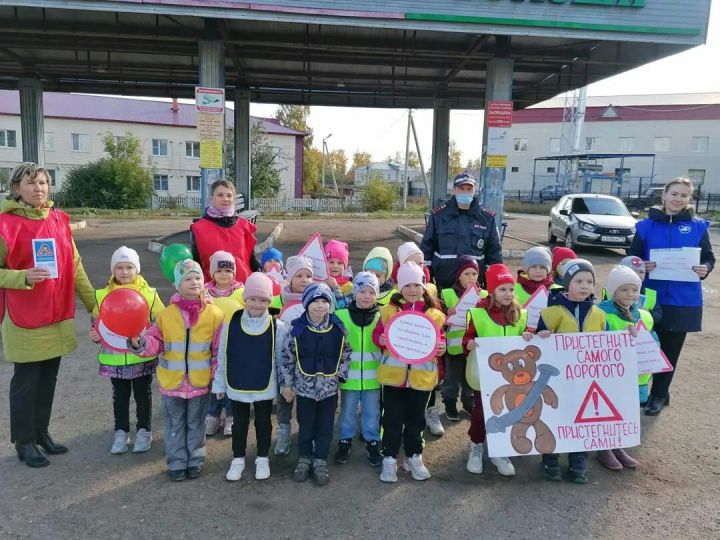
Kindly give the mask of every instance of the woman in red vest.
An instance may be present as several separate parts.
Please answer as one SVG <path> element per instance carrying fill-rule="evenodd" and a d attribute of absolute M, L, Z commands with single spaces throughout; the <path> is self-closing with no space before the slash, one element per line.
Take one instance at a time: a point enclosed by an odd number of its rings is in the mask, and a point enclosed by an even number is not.
<path fill-rule="evenodd" d="M 204 216 L 191 225 L 191 248 L 194 259 L 199 262 L 203 270 L 205 282 L 212 281 L 212 277 L 209 273 L 209 262 L 211 255 L 217 251 L 228 251 L 236 258 L 236 280 L 243 283 L 252 272 L 260 270 L 260 265 L 253 253 L 256 241 L 255 234 L 256 229 L 255 225 L 236 215 L 234 204 L 236 193 L 235 186 L 227 180 L 218 180 L 211 185 L 211 198 L 210 205 L 206 210 Z"/>
<path fill-rule="evenodd" d="M 89 313 L 94 305 L 94 290 L 84 270 L 71 234 L 68 215 L 54 208 L 49 200 L 50 176 L 47 170 L 32 163 L 22 163 L 13 170 L 10 180 L 10 195 L 0 203 L 0 289 L 2 293 L 0 308 L 3 349 L 5 360 L 14 363 L 14 373 L 10 386 L 11 439 L 20 460 L 33 468 L 49 465 L 47 455 L 67 453 L 67 448 L 53 441 L 48 432 L 60 358 L 78 348 L 72 319 L 75 314 L 75 297 L 77 293 Z M 44 260 L 50 267 L 35 262 Z"/>

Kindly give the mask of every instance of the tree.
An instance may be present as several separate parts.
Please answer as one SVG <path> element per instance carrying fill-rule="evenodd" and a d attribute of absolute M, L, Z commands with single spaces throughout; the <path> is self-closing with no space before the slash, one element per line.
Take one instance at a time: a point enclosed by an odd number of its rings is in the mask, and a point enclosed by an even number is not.
<path fill-rule="evenodd" d="M 400 163 L 404 163 L 404 159 L 399 151 L 396 151 L 394 155 L 388 155 L 385 160 L 386 163 L 393 163 L 397 164 Z"/>
<path fill-rule="evenodd" d="M 355 171 L 359 168 L 364 167 L 370 165 L 372 161 L 372 157 L 370 153 L 362 151 L 357 151 L 353 153 L 353 159 L 352 164 L 346 175 L 348 182 L 354 182 Z"/>
<path fill-rule="evenodd" d="M 332 183 L 332 176 L 331 167 L 335 172 L 335 177 L 339 184 L 346 180 L 347 166 L 347 157 L 343 149 L 337 149 L 329 153 L 328 159 L 326 177 L 326 187 L 329 179 Z"/>
<path fill-rule="evenodd" d="M 369 212 L 374 212 L 380 210 L 390 210 L 397 199 L 398 194 L 395 188 L 391 185 L 383 181 L 376 176 L 372 176 L 369 181 L 367 186 L 362 195 L 362 206 L 364 211 Z"/>
<path fill-rule="evenodd" d="M 408 165 L 410 168 L 419 169 L 420 167 L 420 163 L 418 154 L 414 151 L 409 151 L 408 154 Z M 404 164 L 404 159 L 403 162 Z"/>
<path fill-rule="evenodd" d="M 9 191 L 9 182 L 10 178 L 11 170 L 6 168 L 0 168 L 0 191 L 5 192 Z"/>
<path fill-rule="evenodd" d="M 153 191 L 153 180 L 151 172 L 142 166 L 141 141 L 131 133 L 127 133 L 122 137 L 116 137 L 108 132 L 103 139 L 105 151 L 109 156 L 70 170 L 65 183 L 65 200 L 67 206 L 121 209 L 145 207 Z"/>
<path fill-rule="evenodd" d="M 309 134 L 304 139 L 304 145 L 306 150 L 312 147 L 313 137 L 313 130 L 308 124 L 308 117 L 310 113 L 310 106 L 296 105 L 280 105 L 277 110 L 275 116 L 285 126 L 295 130 L 307 132 Z"/>
<path fill-rule="evenodd" d="M 303 188 L 305 193 L 312 194 L 316 193 L 321 189 L 322 152 L 315 148 L 307 148 L 304 153 L 304 169 Z"/>
<path fill-rule="evenodd" d="M 449 144 L 448 161 L 448 174 L 449 178 L 453 178 L 457 175 L 463 172 L 464 168 L 462 165 L 462 152 L 458 149 L 457 144 L 454 140 L 451 140 Z"/>
<path fill-rule="evenodd" d="M 477 158 L 473 160 L 469 159 L 467 163 L 466 169 L 468 169 L 474 171 L 480 171 L 482 167 L 481 162 L 481 158 Z"/>
<path fill-rule="evenodd" d="M 277 167 L 277 160 L 279 153 L 268 144 L 267 139 L 262 131 L 260 122 L 253 122 L 250 127 L 251 193 L 252 198 L 274 197 L 280 189 L 281 185 L 280 173 L 285 169 Z M 235 183 L 234 129 L 227 129 L 225 142 L 226 154 L 225 178 Z"/>

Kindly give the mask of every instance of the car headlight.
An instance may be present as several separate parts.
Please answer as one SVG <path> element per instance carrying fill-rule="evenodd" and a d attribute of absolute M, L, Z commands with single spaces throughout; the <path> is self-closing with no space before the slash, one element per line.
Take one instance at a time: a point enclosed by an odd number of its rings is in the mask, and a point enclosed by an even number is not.
<path fill-rule="evenodd" d="M 592 225 L 591 224 L 580 221 L 579 223 L 579 227 L 583 230 L 590 232 L 595 232 L 596 228 Z"/>

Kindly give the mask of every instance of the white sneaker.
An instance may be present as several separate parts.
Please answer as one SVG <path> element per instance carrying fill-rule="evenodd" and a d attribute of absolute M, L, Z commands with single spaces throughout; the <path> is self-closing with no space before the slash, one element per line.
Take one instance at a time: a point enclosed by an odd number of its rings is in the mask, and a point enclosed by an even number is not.
<path fill-rule="evenodd" d="M 231 462 L 230 467 L 226 474 L 226 480 L 231 481 L 236 481 L 240 480 L 243 472 L 245 468 L 245 458 L 234 458 Z"/>
<path fill-rule="evenodd" d="M 441 437 L 445 432 L 445 430 L 441 422 L 440 417 L 440 412 L 435 406 L 426 410 L 425 415 L 426 423 L 432 435 L 437 437 Z"/>
<path fill-rule="evenodd" d="M 133 448 L 133 453 L 142 453 L 150 450 L 152 443 L 153 439 L 152 432 L 149 431 L 143 428 L 142 428 L 136 433 L 136 437 Z"/>
<path fill-rule="evenodd" d="M 398 481 L 397 472 L 397 460 L 393 458 L 389 457 L 384 457 L 382 463 L 382 468 L 380 476 L 381 482 L 394 483 Z"/>
<path fill-rule="evenodd" d="M 206 436 L 214 436 L 219 430 L 221 421 L 220 418 L 211 415 L 207 415 L 205 419 L 205 432 Z"/>
<path fill-rule="evenodd" d="M 113 454 L 122 454 L 128 452 L 128 444 L 130 440 L 128 432 L 121 430 L 116 430 L 114 433 L 113 443 L 110 451 L 112 455 Z"/>
<path fill-rule="evenodd" d="M 476 444 L 471 442 L 470 445 L 470 452 L 468 460 L 466 466 L 467 471 L 474 474 L 482 474 L 483 470 L 483 463 L 482 459 L 483 455 L 483 443 Z"/>
<path fill-rule="evenodd" d="M 491 463 L 496 466 L 500 475 L 510 477 L 515 475 L 515 470 L 513 465 L 509 458 L 505 457 L 500 457 L 496 458 L 490 458 Z"/>
<path fill-rule="evenodd" d="M 232 431 L 233 423 L 234 421 L 232 416 L 230 416 L 225 418 L 225 420 L 223 428 L 223 436 L 228 437 L 232 436 Z"/>
<path fill-rule="evenodd" d="M 258 480 L 264 480 L 270 477 L 269 457 L 257 457 L 255 461 L 256 470 L 255 477 Z"/>
<path fill-rule="evenodd" d="M 431 475 L 429 471 L 423 463 L 421 454 L 416 454 L 407 460 L 409 465 L 413 479 L 421 481 L 429 479 Z"/>

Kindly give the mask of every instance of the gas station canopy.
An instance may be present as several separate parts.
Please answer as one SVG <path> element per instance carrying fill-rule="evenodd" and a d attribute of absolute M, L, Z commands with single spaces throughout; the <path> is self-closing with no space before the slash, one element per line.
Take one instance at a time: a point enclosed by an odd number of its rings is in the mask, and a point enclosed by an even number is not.
<path fill-rule="evenodd" d="M 431 108 L 440 100 L 449 108 L 484 108 L 487 64 L 493 58 L 513 59 L 512 99 L 518 109 L 705 42 L 710 0 L 415 0 L 256 0 L 252 3 L 230 0 L 6 0 L 0 7 L 0 88 L 15 89 L 19 78 L 41 79 L 44 91 L 105 93 L 127 95 L 193 97 L 200 65 L 198 47 L 201 40 L 221 41 L 225 47 L 225 87 L 248 90 L 252 102 L 350 106 Z"/>

